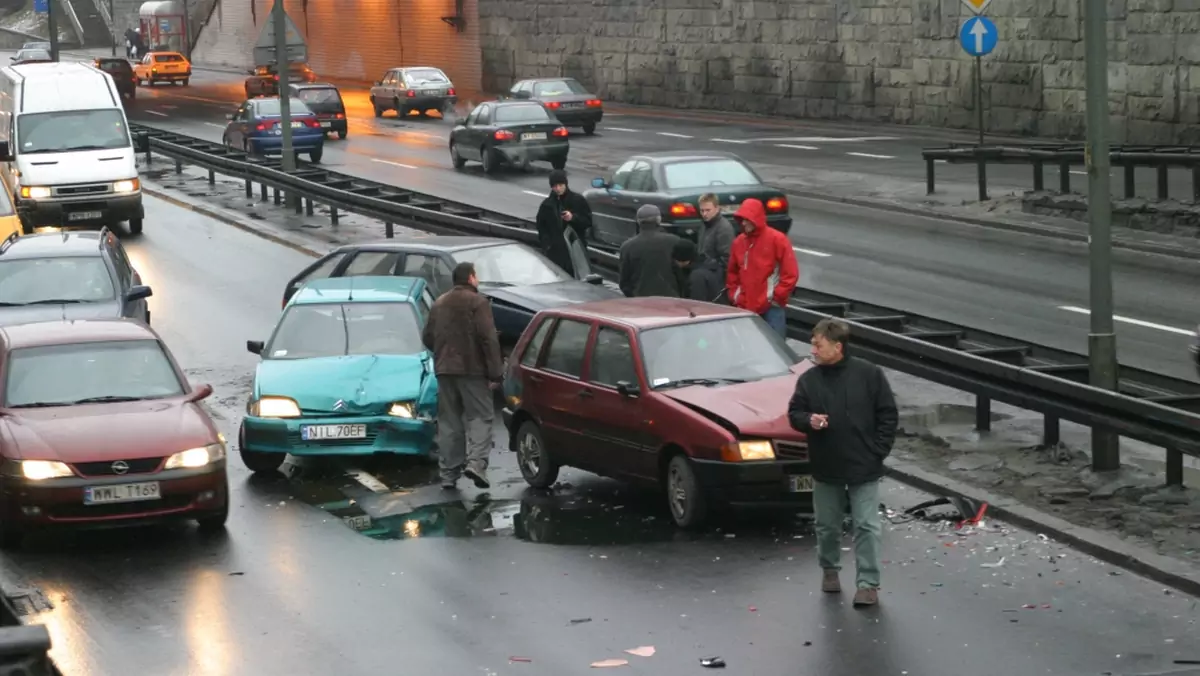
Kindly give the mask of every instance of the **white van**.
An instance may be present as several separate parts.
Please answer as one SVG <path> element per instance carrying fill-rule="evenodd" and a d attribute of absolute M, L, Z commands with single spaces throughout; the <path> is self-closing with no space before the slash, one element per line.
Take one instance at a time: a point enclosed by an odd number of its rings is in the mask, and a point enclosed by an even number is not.
<path fill-rule="evenodd" d="M 144 212 L 134 149 L 119 92 L 111 76 L 86 63 L 60 62 L 0 67 L 0 172 L 15 198 L 25 234 L 41 227 L 95 227 L 128 221 L 130 234 L 141 234 Z"/>

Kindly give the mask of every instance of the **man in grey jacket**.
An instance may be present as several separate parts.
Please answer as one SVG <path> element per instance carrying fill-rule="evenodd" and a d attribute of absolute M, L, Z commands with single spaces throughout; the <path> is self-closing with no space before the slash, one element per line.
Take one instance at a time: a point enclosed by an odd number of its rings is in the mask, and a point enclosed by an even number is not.
<path fill-rule="evenodd" d="M 732 245 L 736 235 L 734 227 L 720 211 L 719 200 L 715 194 L 707 193 L 699 197 L 699 211 L 705 225 L 699 249 L 701 256 L 691 270 L 690 287 L 694 289 L 709 289 L 716 279 L 719 287 L 712 296 L 702 299 L 711 302 L 728 304 L 728 300 L 723 284 L 728 266 L 728 262 Z"/>
<path fill-rule="evenodd" d="M 620 249 L 619 262 L 619 286 L 626 297 L 641 297 L 654 296 L 681 297 L 681 292 L 672 251 L 680 238 L 661 229 L 661 212 L 655 205 L 644 205 L 637 210 L 636 218 L 639 229 L 639 234 L 623 243 Z"/>

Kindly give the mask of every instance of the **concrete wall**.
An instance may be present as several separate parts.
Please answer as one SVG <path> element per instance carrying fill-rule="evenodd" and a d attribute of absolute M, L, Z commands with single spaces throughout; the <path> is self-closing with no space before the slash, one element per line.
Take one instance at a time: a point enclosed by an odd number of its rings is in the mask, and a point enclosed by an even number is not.
<path fill-rule="evenodd" d="M 740 111 L 804 118 L 867 120 L 962 128 L 973 128 L 973 61 L 961 49 L 957 36 L 961 23 L 970 15 L 959 0 L 478 0 L 485 89 L 505 90 L 515 78 L 559 74 L 577 77 L 610 101 Z M 1117 138 L 1136 143 L 1200 143 L 1200 0 L 1109 0 L 1110 106 Z M 984 62 L 986 126 L 993 131 L 1056 137 L 1079 137 L 1085 128 L 1082 0 L 995 0 L 987 11 L 1001 32 L 1000 46 Z"/>

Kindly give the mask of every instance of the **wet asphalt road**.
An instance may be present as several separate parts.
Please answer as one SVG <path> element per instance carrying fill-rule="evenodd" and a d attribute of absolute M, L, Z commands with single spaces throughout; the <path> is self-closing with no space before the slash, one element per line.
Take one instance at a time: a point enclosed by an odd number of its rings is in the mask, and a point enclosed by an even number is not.
<path fill-rule="evenodd" d="M 799 218 L 791 233 L 801 268 L 802 286 L 1080 353 L 1087 351 L 1088 264 L 1085 249 L 1050 245 L 1043 239 L 957 225 L 951 222 L 794 197 L 791 210 Z M 878 131 L 850 125 L 777 123 L 766 138 L 753 126 L 707 122 L 705 114 L 680 112 L 676 118 L 630 112 L 606 119 L 595 137 L 574 136 L 571 165 L 576 182 L 615 167 L 635 152 L 703 146 L 733 151 L 756 163 L 768 181 L 786 180 L 789 165 L 823 169 L 832 182 L 851 175 L 859 185 L 888 180 L 909 163 L 920 169 L 919 148 L 954 136 L 890 127 L 885 141 Z M 494 178 L 484 177 L 476 164 L 459 173 L 451 169 L 446 149 L 450 123 L 439 119 L 374 119 L 362 91 L 345 91 L 351 122 L 350 138 L 328 141 L 323 164 L 349 173 L 530 218 L 547 190 L 548 165 L 529 172 L 504 172 Z M 1118 255 L 1113 269 L 1120 358 L 1123 364 L 1194 379 L 1186 349 L 1200 314 L 1200 297 L 1192 292 L 1200 278 L 1200 270 L 1176 270 Z M 226 120 L 241 95 L 241 81 L 235 74 L 199 73 L 192 87 L 163 86 L 141 89 L 129 116 L 134 120 L 219 142 Z M 736 141 L 761 138 L 803 140 L 825 153 L 816 162 L 783 155 L 771 142 L 719 143 L 712 138 Z M 888 159 L 875 159 L 851 153 L 886 154 Z"/>
<path fill-rule="evenodd" d="M 287 475 L 254 480 L 232 455 L 233 514 L 225 537 L 204 538 L 188 526 L 87 533 L 69 538 L 34 538 L 25 551 L 0 557 L 6 584 L 38 587 L 55 607 L 32 619 L 49 625 L 57 663 L 71 676 L 133 674 L 217 676 L 248 674 L 541 674 L 552 676 L 588 673 L 592 661 L 624 657 L 628 673 L 667 676 L 701 673 L 699 658 L 719 654 L 732 674 L 914 674 L 1129 674 L 1169 671 L 1173 660 L 1199 657 L 1198 603 L 1024 532 L 958 535 L 908 523 L 886 530 L 883 606 L 862 612 L 820 593 L 808 529 L 788 518 L 744 514 L 696 536 L 673 530 L 657 499 L 578 472 L 563 474 L 567 484 L 551 494 L 526 492 L 509 452 L 495 453 L 490 496 L 470 487 L 453 496 L 440 492 L 429 466 L 378 459 L 355 466 L 334 462 L 288 467 Z M 245 339 L 265 336 L 278 315 L 281 286 L 307 260 L 305 256 L 148 197 L 145 236 L 128 242 L 132 260 L 155 291 L 151 303 L 156 325 L 194 381 L 214 384 L 213 408 L 227 437 L 233 439 L 255 358 L 244 350 Z M 926 496 L 890 483 L 881 498 L 893 508 L 915 504 Z M 622 653 L 640 645 L 657 648 L 650 659 Z"/>

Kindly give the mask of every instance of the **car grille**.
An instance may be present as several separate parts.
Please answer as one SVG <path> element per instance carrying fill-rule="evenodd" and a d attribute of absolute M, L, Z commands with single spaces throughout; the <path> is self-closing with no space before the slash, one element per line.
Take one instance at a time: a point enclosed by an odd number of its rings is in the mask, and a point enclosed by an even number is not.
<path fill-rule="evenodd" d="M 158 500 L 152 500 L 98 505 L 68 504 L 56 505 L 47 511 L 52 518 L 67 519 L 116 517 L 142 513 L 151 514 L 187 508 L 192 502 L 195 496 L 190 494 L 165 496 Z"/>
<path fill-rule="evenodd" d="M 368 425 L 366 437 L 359 439 L 336 439 L 314 440 L 303 440 L 298 432 L 293 433 L 289 431 L 288 436 L 289 444 L 296 447 L 342 447 L 366 445 L 373 445 L 378 434 L 377 430 L 373 429 Z"/>
<path fill-rule="evenodd" d="M 104 194 L 108 193 L 112 191 L 112 183 L 103 183 L 101 184 L 95 184 L 64 186 L 53 187 L 52 192 L 53 196 L 70 197 Z"/>
<path fill-rule="evenodd" d="M 155 472 L 163 462 L 163 456 L 153 458 L 143 458 L 123 461 L 130 467 L 124 475 L 119 475 L 114 471 L 112 466 L 115 461 L 92 462 L 86 463 L 75 463 L 74 468 L 84 476 L 123 476 L 133 474 L 141 474 Z"/>
<path fill-rule="evenodd" d="M 784 460 L 796 460 L 809 461 L 809 451 L 806 443 L 793 441 L 781 440 L 774 440 L 775 451 L 778 458 Z"/>

